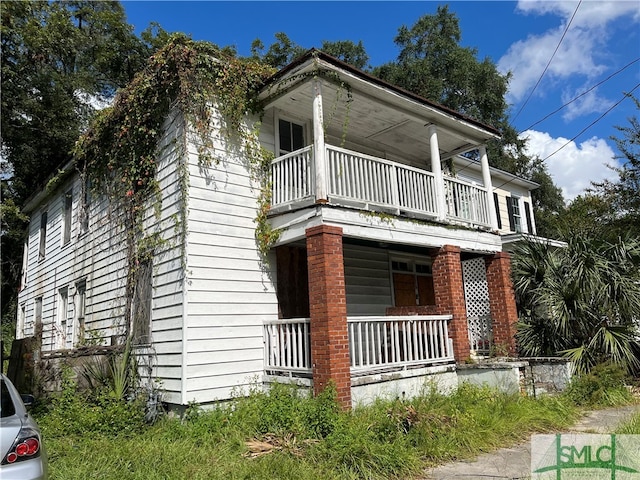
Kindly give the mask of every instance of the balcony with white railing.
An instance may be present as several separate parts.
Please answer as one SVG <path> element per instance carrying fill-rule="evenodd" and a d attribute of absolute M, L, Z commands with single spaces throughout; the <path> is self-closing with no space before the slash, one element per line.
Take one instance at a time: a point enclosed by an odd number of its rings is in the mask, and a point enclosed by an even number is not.
<path fill-rule="evenodd" d="M 328 203 L 360 208 L 365 210 L 405 215 L 418 218 L 439 219 L 474 227 L 487 228 L 491 225 L 488 196 L 486 188 L 444 175 L 442 188 L 438 188 L 436 175 L 429 171 L 338 147 L 325 145 L 325 172 L 317 176 L 311 146 L 296 151 L 277 158 L 272 162 L 272 213 L 300 207 L 315 202 L 317 178 L 324 179 Z M 438 201 L 438 191 L 442 192 L 442 201 Z"/>
<path fill-rule="evenodd" d="M 448 323 L 450 315 L 395 317 L 388 316 L 372 317 L 351 317 L 347 318 L 351 369 L 352 375 L 364 375 L 381 371 L 398 370 L 421 366 L 429 366 L 454 362 L 453 350 L 448 332 Z M 269 374 L 292 376 L 310 376 L 312 372 L 312 363 L 310 347 L 310 319 L 306 318 L 271 321 L 264 326 L 265 358 L 265 371 Z"/>

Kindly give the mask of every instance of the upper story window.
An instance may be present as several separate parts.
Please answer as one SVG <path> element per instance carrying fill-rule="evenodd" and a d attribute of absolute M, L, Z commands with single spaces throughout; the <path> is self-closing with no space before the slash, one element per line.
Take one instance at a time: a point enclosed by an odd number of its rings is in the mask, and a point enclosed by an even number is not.
<path fill-rule="evenodd" d="M 24 289 L 27 284 L 27 274 L 29 255 L 29 242 L 28 236 L 24 243 L 23 250 L 22 268 L 21 277 L 20 290 Z"/>
<path fill-rule="evenodd" d="M 395 306 L 414 306 L 435 305 L 435 295 L 431 264 L 425 261 L 406 259 L 392 259 L 391 265 L 395 304 Z"/>
<path fill-rule="evenodd" d="M 305 146 L 304 139 L 304 130 L 303 126 L 283 119 L 279 119 L 279 155 L 283 155 L 294 151 L 304 147 Z"/>
<path fill-rule="evenodd" d="M 88 231 L 89 225 L 90 191 L 91 184 L 87 174 L 87 176 L 82 183 L 82 190 L 80 194 L 80 204 L 78 209 L 79 231 L 79 235 L 82 235 Z"/>
<path fill-rule="evenodd" d="M 65 245 L 69 243 L 71 239 L 72 213 L 72 205 L 73 203 L 72 190 L 68 190 L 64 195 L 63 200 L 62 217 L 63 223 L 62 244 Z"/>
<path fill-rule="evenodd" d="M 506 197 L 508 214 L 509 214 L 510 230 L 517 232 L 522 232 L 522 217 L 520 207 L 520 197 L 510 196 L 511 197 Z"/>
<path fill-rule="evenodd" d="M 45 258 L 46 238 L 47 224 L 48 211 L 43 211 L 41 215 L 40 229 L 39 234 L 40 238 L 39 239 L 39 257 L 38 255 L 39 262 Z"/>

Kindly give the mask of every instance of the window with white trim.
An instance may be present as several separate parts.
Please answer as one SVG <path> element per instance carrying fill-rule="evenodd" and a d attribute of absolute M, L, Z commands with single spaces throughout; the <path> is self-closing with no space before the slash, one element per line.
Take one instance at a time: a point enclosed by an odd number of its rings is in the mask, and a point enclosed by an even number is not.
<path fill-rule="evenodd" d="M 510 230 L 518 233 L 523 231 L 522 226 L 522 216 L 520 206 L 520 197 L 515 196 L 511 195 L 513 196 L 506 197 L 508 214 L 509 216 Z"/>
<path fill-rule="evenodd" d="M 34 336 L 41 338 L 42 334 L 42 311 L 43 297 L 37 297 L 34 301 Z"/>
<path fill-rule="evenodd" d="M 67 347 L 68 311 L 68 287 L 65 287 L 58 290 L 58 304 L 55 328 L 55 348 L 62 349 Z"/>
<path fill-rule="evenodd" d="M 41 214 L 41 218 L 39 234 L 39 258 L 38 256 L 39 261 L 44 260 L 45 256 L 46 243 L 47 223 L 48 212 L 44 210 Z"/>
<path fill-rule="evenodd" d="M 21 304 L 19 310 L 16 329 L 16 339 L 20 339 L 25 337 L 25 330 L 26 308 L 26 304 Z"/>
<path fill-rule="evenodd" d="M 86 301 L 86 281 L 82 280 L 76 284 L 74 308 L 75 321 L 74 322 L 74 345 L 82 344 L 85 338 L 85 323 Z"/>
<path fill-rule="evenodd" d="M 305 146 L 304 137 L 304 126 L 284 119 L 279 119 L 278 126 L 279 130 L 278 134 L 279 142 L 279 155 L 284 155 L 304 147 Z"/>
<path fill-rule="evenodd" d="M 80 193 L 80 201 L 78 209 L 78 224 L 79 222 L 78 236 L 81 236 L 88 231 L 89 227 L 89 215 L 91 191 L 91 185 L 90 180 L 87 174 L 85 172 L 86 178 L 82 183 L 82 189 Z"/>
<path fill-rule="evenodd" d="M 394 299 L 395 306 L 416 306 L 435 305 L 435 294 L 432 271 L 432 267 L 430 261 L 420 259 L 402 258 L 392 258 L 391 265 Z"/>
<path fill-rule="evenodd" d="M 22 268 L 21 275 L 20 290 L 24 289 L 27 284 L 27 275 L 28 261 L 29 245 L 28 236 L 24 243 L 23 251 Z"/>
<path fill-rule="evenodd" d="M 72 207 L 73 201 L 72 190 L 70 190 L 65 193 L 63 197 L 62 218 L 62 242 L 63 246 L 68 244 L 71 239 L 72 215 Z"/>

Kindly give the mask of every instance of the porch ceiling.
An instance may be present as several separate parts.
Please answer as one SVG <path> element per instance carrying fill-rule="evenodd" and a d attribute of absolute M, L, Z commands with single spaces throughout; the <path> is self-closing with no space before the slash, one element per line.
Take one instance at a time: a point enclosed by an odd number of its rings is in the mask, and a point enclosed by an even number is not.
<path fill-rule="evenodd" d="M 462 122 L 448 113 L 420 103 L 381 86 L 369 82 L 343 71 L 337 71 L 339 78 L 351 87 L 350 98 L 346 88 L 341 86 L 335 81 L 322 78 L 323 115 L 327 134 L 339 138 L 346 136 L 346 142 L 367 143 L 381 150 L 400 153 L 413 158 L 424 159 L 430 157 L 428 126 L 434 123 L 438 129 L 438 139 L 441 155 L 445 158 L 473 149 L 497 135 L 469 123 Z M 304 120 L 312 119 L 313 87 L 313 76 L 301 76 L 301 80 L 294 82 L 271 99 L 266 106 L 267 110 L 275 108 Z"/>

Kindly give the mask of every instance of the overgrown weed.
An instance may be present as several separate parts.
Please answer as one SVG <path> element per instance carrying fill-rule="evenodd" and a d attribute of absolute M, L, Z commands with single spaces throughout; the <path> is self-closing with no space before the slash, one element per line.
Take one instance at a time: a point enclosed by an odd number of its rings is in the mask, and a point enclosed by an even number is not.
<path fill-rule="evenodd" d="M 428 388 L 421 396 L 411 400 L 395 399 L 383 400 L 345 412 L 338 405 L 333 387 L 314 398 L 292 386 L 274 384 L 267 393 L 256 387 L 249 394 L 207 410 L 191 406 L 181 419 L 165 418 L 153 426 L 145 425 L 142 418 L 143 408 L 139 405 L 139 413 L 117 409 L 112 419 L 105 421 L 109 410 L 98 412 L 99 406 L 87 408 L 86 402 L 66 389 L 50 410 L 39 417 L 50 452 L 52 478 L 103 478 L 108 479 L 151 478 L 155 472 L 162 472 L 163 478 L 216 478 L 367 479 L 408 478 L 420 474 L 426 466 L 458 458 L 464 458 L 527 438 L 533 432 L 564 428 L 577 416 L 576 410 L 564 396 L 536 399 L 500 393 L 490 389 L 465 384 L 446 396 Z M 256 443 L 265 449 L 254 455 L 250 447 Z M 126 417 L 128 424 L 126 428 L 120 423 Z"/>
<path fill-rule="evenodd" d="M 595 366 L 590 372 L 574 377 L 564 394 L 570 401 L 579 406 L 595 408 L 627 405 L 634 402 L 634 398 L 627 386 L 630 380 L 628 375 L 622 367 L 612 364 L 606 363 Z"/>

